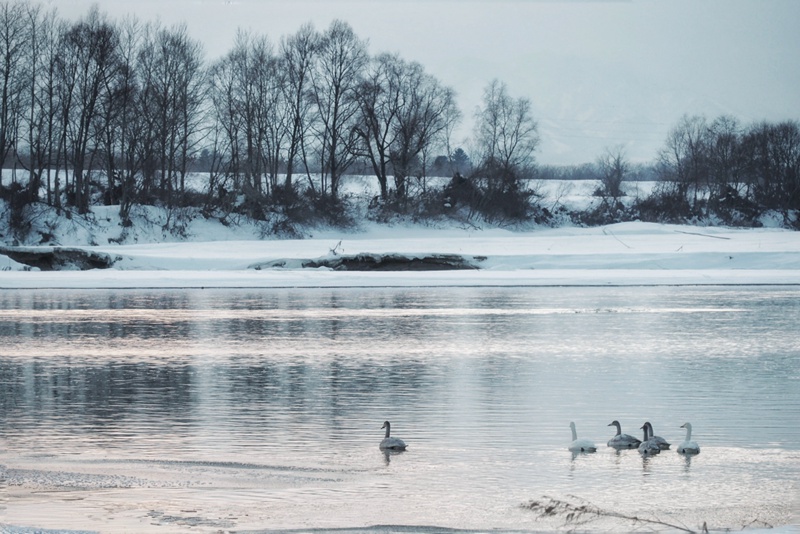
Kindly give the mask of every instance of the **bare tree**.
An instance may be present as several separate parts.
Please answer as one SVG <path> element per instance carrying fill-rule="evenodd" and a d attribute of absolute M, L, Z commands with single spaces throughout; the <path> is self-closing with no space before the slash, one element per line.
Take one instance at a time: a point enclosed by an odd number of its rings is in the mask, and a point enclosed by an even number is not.
<path fill-rule="evenodd" d="M 475 150 L 478 160 L 470 179 L 472 191 L 472 210 L 480 213 L 489 220 L 528 220 L 534 213 L 535 207 L 532 200 L 539 195 L 528 179 L 532 175 L 534 163 L 534 153 L 539 143 L 538 126 L 532 115 L 530 99 L 522 98 L 513 98 L 509 95 L 506 84 L 494 79 L 485 89 L 482 104 L 475 112 Z"/>
<path fill-rule="evenodd" d="M 737 196 L 740 192 L 743 175 L 743 162 L 741 144 L 741 128 L 737 119 L 731 116 L 720 116 L 711 123 L 708 133 L 707 150 L 708 150 L 707 159 L 708 170 L 707 175 L 707 185 L 710 203 L 716 205 L 731 189 Z"/>
<path fill-rule="evenodd" d="M 529 168 L 533 164 L 535 151 L 539 144 L 538 126 L 532 115 L 531 102 L 526 98 L 512 98 L 508 93 L 506 84 L 494 79 L 484 90 L 482 106 L 477 109 L 475 117 L 476 121 L 475 136 L 480 154 L 481 164 L 496 167 L 504 172 Z"/>
<path fill-rule="evenodd" d="M 189 38 L 185 24 L 168 29 L 154 29 L 145 43 L 140 54 L 140 67 L 142 71 L 142 111 L 148 119 L 148 139 L 144 150 L 151 150 L 155 160 L 145 167 L 145 172 L 159 172 L 161 194 L 173 205 L 176 191 L 181 197 L 185 191 L 185 178 L 189 161 L 197 147 L 199 124 L 203 117 L 201 112 L 205 96 L 205 76 L 202 47 L 200 43 Z"/>
<path fill-rule="evenodd" d="M 242 157 L 242 150 L 240 146 L 240 133 L 243 129 L 244 115 L 239 108 L 239 88 L 236 61 L 235 55 L 231 52 L 211 67 L 209 75 L 210 85 L 210 97 L 214 113 L 213 121 L 215 126 L 214 145 L 215 151 L 221 155 L 221 166 L 224 171 L 233 181 L 236 189 L 241 189 L 240 183 L 242 168 L 240 161 Z"/>
<path fill-rule="evenodd" d="M 359 154 L 367 158 L 379 183 L 381 199 L 388 200 L 388 179 L 390 172 L 390 151 L 397 137 L 399 108 L 402 104 L 402 71 L 404 67 L 403 61 L 395 54 L 383 53 L 372 59 L 358 90 L 358 100 L 361 112 L 356 130 L 362 142 L 358 146 Z"/>
<path fill-rule="evenodd" d="M 453 123 L 459 121 L 460 115 L 455 103 L 455 96 L 452 89 L 444 87 L 433 77 L 425 73 L 421 65 L 417 63 L 411 63 L 403 70 L 401 99 L 402 103 L 398 110 L 397 119 L 397 131 L 390 155 L 394 174 L 396 191 L 399 198 L 407 198 L 407 179 L 414 173 L 424 177 L 424 157 L 426 152 L 436 142 L 444 143 L 444 135 Z"/>
<path fill-rule="evenodd" d="M 284 73 L 284 79 L 281 85 L 283 96 L 289 109 L 288 126 L 288 142 L 286 154 L 286 173 L 285 184 L 287 188 L 291 187 L 294 172 L 298 157 L 302 156 L 304 167 L 308 170 L 308 163 L 306 158 L 304 141 L 308 131 L 310 110 L 312 106 L 312 100 L 308 96 L 311 84 L 311 76 L 315 58 L 318 52 L 320 43 L 320 36 L 311 24 L 307 23 L 300 28 L 295 34 L 282 40 L 280 49 L 281 67 Z"/>
<path fill-rule="evenodd" d="M 413 174 L 424 176 L 424 158 L 435 145 L 446 145 L 446 134 L 460 118 L 452 90 L 443 86 L 433 77 L 425 73 L 420 64 L 405 62 L 395 54 L 381 54 L 373 59 L 359 90 L 359 101 L 361 108 L 360 120 L 356 129 L 361 139 L 360 153 L 370 161 L 381 188 L 381 198 L 388 199 L 388 177 L 390 172 L 394 174 L 395 190 L 398 198 L 406 198 L 408 178 Z"/>
<path fill-rule="evenodd" d="M 113 89 L 110 105 L 114 108 L 111 125 L 105 137 L 106 169 L 109 184 L 108 203 L 119 203 L 121 219 L 128 225 L 131 207 L 139 195 L 137 180 L 141 178 L 143 163 L 141 144 L 145 134 L 146 121 L 142 112 L 141 81 L 139 70 L 139 54 L 145 38 L 144 27 L 136 18 L 130 18 L 123 21 L 119 27 L 120 42 L 119 49 L 119 76 Z"/>
<path fill-rule="evenodd" d="M 282 60 L 274 54 L 272 47 L 266 39 L 258 39 L 253 46 L 254 66 L 251 78 L 255 86 L 255 99 L 258 105 L 257 122 L 257 129 L 259 136 L 263 140 L 260 151 L 271 194 L 278 185 L 278 179 L 287 149 L 287 142 L 290 138 L 294 115 L 292 104 L 283 88 L 287 79 Z"/>
<path fill-rule="evenodd" d="M 675 189 L 674 193 L 678 198 L 685 199 L 693 209 L 696 207 L 704 186 L 708 168 L 708 149 L 709 131 L 706 119 L 702 116 L 684 116 L 679 122 L 668 134 L 666 145 L 659 154 L 659 172 L 662 180 L 671 183 Z"/>
<path fill-rule="evenodd" d="M 610 198 L 616 203 L 624 194 L 622 190 L 622 184 L 630 170 L 630 165 L 626 159 L 624 149 L 620 146 L 613 148 L 608 148 L 604 154 L 598 158 L 597 165 L 601 186 L 601 190 L 604 198 Z"/>
<path fill-rule="evenodd" d="M 88 213 L 90 203 L 90 172 L 94 145 L 97 141 L 95 124 L 102 101 L 108 88 L 108 79 L 117 65 L 117 36 L 115 27 L 94 7 L 87 16 L 70 27 L 63 37 L 62 57 L 67 92 L 62 102 L 63 123 L 69 151 L 69 162 L 72 166 L 74 205 L 80 213 Z"/>
<path fill-rule="evenodd" d="M 322 36 L 317 60 L 313 74 L 313 99 L 316 110 L 316 134 L 323 180 L 322 185 L 323 191 L 327 190 L 325 182 L 328 176 L 330 194 L 334 199 L 338 197 L 340 179 L 354 161 L 357 153 L 355 149 L 358 138 L 356 131 L 356 122 L 359 109 L 357 92 L 368 57 L 365 43 L 358 38 L 351 27 L 343 21 L 335 20 Z"/>
<path fill-rule="evenodd" d="M 0 3 L 0 167 L 4 167 L 10 154 L 16 150 L 19 134 L 20 123 L 29 84 L 29 76 L 27 72 L 30 57 L 29 52 L 34 35 L 30 28 L 29 8 L 27 4 L 21 1 Z M 3 180 L 0 176 L 0 186 Z"/>
<path fill-rule="evenodd" d="M 754 199 L 765 208 L 778 210 L 789 220 L 790 211 L 800 209 L 800 124 L 796 121 L 785 121 L 777 124 L 763 122 L 752 125 L 743 137 L 742 145 L 747 159 L 746 171 Z"/>
<path fill-rule="evenodd" d="M 29 78 L 27 87 L 29 91 L 27 114 L 25 119 L 27 132 L 29 182 L 28 183 L 28 202 L 38 201 L 43 181 L 42 176 L 47 171 L 46 191 L 47 203 L 53 203 L 48 170 L 53 142 L 52 134 L 56 111 L 53 101 L 54 44 L 57 40 L 55 11 L 45 14 L 37 7 L 31 6 L 27 13 L 27 22 L 31 37 L 29 42 L 28 69 Z"/>

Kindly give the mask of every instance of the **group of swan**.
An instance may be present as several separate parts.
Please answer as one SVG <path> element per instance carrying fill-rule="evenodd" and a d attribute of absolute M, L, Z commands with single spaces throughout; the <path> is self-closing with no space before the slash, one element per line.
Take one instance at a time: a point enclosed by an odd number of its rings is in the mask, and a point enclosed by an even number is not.
<path fill-rule="evenodd" d="M 607 446 L 619 449 L 630 449 L 637 448 L 641 454 L 647 456 L 657 454 L 662 450 L 667 450 L 672 445 L 662 437 L 654 435 L 652 424 L 646 421 L 641 428 L 644 432 L 643 440 L 639 440 L 631 435 L 622 433 L 619 421 L 615 420 L 607 426 L 616 427 L 616 434 L 608 441 Z M 392 451 L 403 451 L 408 447 L 402 439 L 390 436 L 391 424 L 386 420 L 381 428 L 385 430 L 385 436 L 379 446 L 381 450 Z M 568 449 L 573 452 L 596 452 L 597 448 L 593 441 L 585 438 L 578 439 L 575 422 L 569 422 L 572 434 L 572 441 Z M 680 427 L 686 429 L 686 439 L 677 447 L 677 452 L 683 454 L 697 454 L 701 451 L 699 445 L 691 440 L 692 426 L 688 421 Z"/>
<path fill-rule="evenodd" d="M 616 420 L 608 425 L 616 427 L 616 434 L 608 441 L 607 446 L 619 449 L 631 449 L 636 448 L 642 455 L 647 456 L 657 454 L 662 450 L 667 450 L 672 445 L 662 437 L 654 435 L 652 424 L 646 421 L 641 428 L 644 432 L 642 441 L 628 434 L 622 434 L 620 422 Z M 597 448 L 590 439 L 578 439 L 575 423 L 571 421 L 572 441 L 568 449 L 573 452 L 596 452 Z M 681 454 L 699 454 L 700 448 L 696 442 L 691 440 L 692 425 L 688 422 L 680 427 L 685 428 L 687 433 L 685 440 L 677 447 L 677 452 Z"/>

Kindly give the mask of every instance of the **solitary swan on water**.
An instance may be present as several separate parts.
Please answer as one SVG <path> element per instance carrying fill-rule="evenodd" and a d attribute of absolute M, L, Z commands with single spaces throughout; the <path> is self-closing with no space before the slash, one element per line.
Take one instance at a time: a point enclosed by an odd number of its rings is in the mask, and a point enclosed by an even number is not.
<path fill-rule="evenodd" d="M 660 453 L 661 449 L 655 440 L 651 439 L 650 434 L 651 427 L 650 429 L 649 423 L 645 423 L 641 428 L 644 432 L 643 442 L 638 446 L 638 450 L 642 455 L 647 456 L 654 455 Z"/>
<path fill-rule="evenodd" d="M 677 452 L 683 454 L 700 454 L 700 448 L 697 442 L 691 440 L 692 430 L 692 426 L 689 422 L 685 422 L 681 427 L 686 429 L 686 437 L 684 441 L 677 447 Z"/>
<path fill-rule="evenodd" d="M 405 450 L 407 446 L 403 440 L 394 437 L 390 437 L 390 422 L 386 420 L 381 428 L 385 428 L 386 430 L 384 439 L 380 443 L 380 449 L 387 450 L 393 450 L 400 451 Z"/>
<path fill-rule="evenodd" d="M 587 439 L 578 439 L 577 436 L 576 427 L 574 422 L 570 422 L 570 426 L 572 433 L 572 442 L 570 446 L 569 445 L 569 450 L 573 452 L 596 452 L 596 446 L 591 440 Z"/>
<path fill-rule="evenodd" d="M 651 423 L 645 421 L 645 425 L 648 426 L 650 439 L 654 441 L 658 445 L 661 450 L 666 450 L 670 448 L 671 444 L 666 441 L 663 437 L 657 436 L 654 435 L 654 431 Z"/>
<path fill-rule="evenodd" d="M 607 426 L 616 426 L 616 435 L 607 442 L 607 445 L 618 449 L 623 448 L 637 448 L 641 443 L 641 441 L 634 437 L 628 434 L 621 434 L 621 424 L 616 420 L 615 420 Z"/>

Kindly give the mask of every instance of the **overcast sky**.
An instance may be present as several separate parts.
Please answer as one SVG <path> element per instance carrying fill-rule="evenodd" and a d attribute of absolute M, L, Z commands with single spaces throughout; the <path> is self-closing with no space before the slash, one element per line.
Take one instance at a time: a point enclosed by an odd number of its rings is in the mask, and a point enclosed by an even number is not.
<path fill-rule="evenodd" d="M 459 139 L 470 134 L 473 114 L 486 84 L 495 78 L 507 83 L 511 96 L 530 98 L 540 127 L 541 143 L 536 159 L 544 164 L 573 164 L 593 161 L 607 148 L 622 145 L 632 161 L 652 161 L 669 131 L 683 114 L 734 115 L 746 124 L 758 120 L 800 119 L 800 0 L 634 0 L 628 1 L 508 0 L 44 0 L 66 18 L 82 16 L 93 3 L 115 20 L 131 13 L 144 21 L 158 20 L 167 25 L 185 22 L 191 35 L 203 43 L 209 61 L 220 57 L 231 48 L 238 27 L 266 35 L 275 43 L 309 21 L 322 31 L 336 18 L 349 22 L 359 37 L 368 40 L 370 53 L 397 52 L 405 59 L 419 62 L 443 83 L 455 89 L 464 118 Z"/>

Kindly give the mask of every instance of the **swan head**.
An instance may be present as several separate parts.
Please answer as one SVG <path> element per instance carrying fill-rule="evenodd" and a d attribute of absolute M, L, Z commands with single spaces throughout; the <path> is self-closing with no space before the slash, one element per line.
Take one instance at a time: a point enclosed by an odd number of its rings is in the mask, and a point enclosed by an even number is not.
<path fill-rule="evenodd" d="M 576 429 L 576 426 L 574 422 L 570 422 L 570 428 L 574 430 Z"/>
<path fill-rule="evenodd" d="M 690 430 L 691 430 L 692 426 L 691 423 L 687 422 L 680 426 L 682 427 L 679 428 L 684 428 Z"/>

